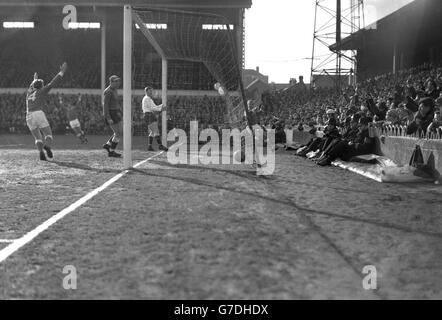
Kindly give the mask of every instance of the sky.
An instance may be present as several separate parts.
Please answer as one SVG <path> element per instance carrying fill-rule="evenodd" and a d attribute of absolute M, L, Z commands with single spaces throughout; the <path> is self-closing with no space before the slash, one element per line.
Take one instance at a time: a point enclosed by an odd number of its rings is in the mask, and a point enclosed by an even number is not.
<path fill-rule="evenodd" d="M 245 61 L 247 69 L 254 69 L 259 65 L 261 73 L 269 76 L 269 82 L 288 83 L 290 78 L 297 78 L 302 74 L 306 82 L 309 82 L 310 75 L 314 27 L 315 5 L 315 0 L 253 0 L 252 9 L 247 9 L 245 22 L 246 30 Z M 414 0 L 365 0 L 365 24 L 368 25 L 409 3 Z M 327 49 L 317 46 L 318 54 L 327 54 Z M 325 0 L 323 4 L 332 6 L 337 2 L 334 0 Z M 349 7 L 349 0 L 342 0 L 342 8 Z M 320 18 L 327 18 L 323 10 Z"/>

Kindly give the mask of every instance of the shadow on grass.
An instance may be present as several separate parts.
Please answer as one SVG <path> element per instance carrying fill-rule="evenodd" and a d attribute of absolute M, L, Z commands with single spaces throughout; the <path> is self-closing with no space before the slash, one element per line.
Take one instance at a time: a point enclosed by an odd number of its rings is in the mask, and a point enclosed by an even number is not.
<path fill-rule="evenodd" d="M 247 170 L 230 170 L 201 165 L 181 164 L 171 164 L 168 162 L 157 160 L 151 160 L 148 162 L 155 164 L 168 167 L 179 169 L 202 170 L 210 171 L 216 173 L 223 173 L 236 176 L 247 179 L 250 179 L 258 181 L 264 179 L 269 179 L 269 176 L 256 176 L 256 169 L 251 167 Z"/>
<path fill-rule="evenodd" d="M 91 171 L 99 173 L 119 173 L 122 171 L 118 169 L 105 168 L 99 169 L 101 168 L 94 168 L 87 165 L 77 163 L 60 161 L 54 161 L 51 163 L 53 163 L 59 166 L 74 169 L 78 169 L 87 171 Z"/>
<path fill-rule="evenodd" d="M 319 188 L 339 190 L 339 191 L 365 194 L 380 195 L 385 195 L 382 193 L 370 192 L 366 190 L 361 190 L 344 188 L 334 185 L 330 185 L 319 183 L 315 183 L 301 182 L 297 180 L 293 179 L 288 179 L 284 176 L 274 175 L 266 175 L 256 176 L 256 170 L 250 166 L 251 170 L 231 170 L 211 167 L 207 166 L 199 165 L 178 164 L 174 165 L 160 160 L 150 160 L 149 162 L 151 163 L 174 168 L 179 169 L 187 169 L 206 170 L 211 171 L 217 173 L 224 173 L 252 180 L 259 182 L 266 182 L 270 181 L 281 182 L 293 183 L 297 185 L 301 185 Z"/>
<path fill-rule="evenodd" d="M 193 178 L 185 177 L 180 177 L 176 175 L 172 175 L 155 173 L 153 170 L 145 170 L 132 168 L 130 171 L 136 173 L 148 176 L 169 179 L 193 184 L 195 185 L 208 187 L 244 195 L 245 196 L 252 197 L 282 205 L 288 206 L 301 211 L 308 215 L 317 215 L 330 217 L 345 220 L 364 223 L 380 227 L 397 230 L 402 232 L 418 234 L 434 237 L 442 239 L 442 233 L 420 230 L 407 227 L 386 222 L 378 221 L 335 213 L 311 209 L 297 205 L 294 201 L 285 197 L 282 199 L 274 198 L 270 196 L 256 193 L 236 188 L 231 188 L 221 185 Z"/>

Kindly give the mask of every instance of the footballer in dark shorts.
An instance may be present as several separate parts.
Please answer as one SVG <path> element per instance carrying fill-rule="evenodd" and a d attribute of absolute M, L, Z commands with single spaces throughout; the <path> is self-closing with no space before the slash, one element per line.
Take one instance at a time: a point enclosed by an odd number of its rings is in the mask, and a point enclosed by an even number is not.
<path fill-rule="evenodd" d="M 103 97 L 103 114 L 105 121 L 106 125 L 110 127 L 113 131 L 113 135 L 109 139 L 102 147 L 108 152 L 108 157 L 121 157 L 121 155 L 115 151 L 120 140 L 120 136 L 122 135 L 121 120 L 122 122 L 122 114 L 120 102 L 118 96 L 117 90 L 120 86 L 121 81 L 119 77 L 114 75 L 109 78 L 109 86 L 104 90 Z"/>
<path fill-rule="evenodd" d="M 120 110 L 109 110 L 109 113 L 110 117 L 113 122 L 113 124 L 117 124 L 121 122 L 122 120 L 122 115 Z M 105 120 L 106 125 L 110 125 L 106 117 Z"/>

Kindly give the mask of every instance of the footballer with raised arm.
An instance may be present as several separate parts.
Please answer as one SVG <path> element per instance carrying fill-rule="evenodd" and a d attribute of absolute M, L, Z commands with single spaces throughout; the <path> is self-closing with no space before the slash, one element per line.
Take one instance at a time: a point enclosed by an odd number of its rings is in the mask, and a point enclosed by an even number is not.
<path fill-rule="evenodd" d="M 43 80 L 38 78 L 38 74 L 34 73 L 34 79 L 30 85 L 26 95 L 26 119 L 27 125 L 31 132 L 35 140 L 35 144 L 40 154 L 40 160 L 53 160 L 53 154 L 52 149 L 53 138 L 52 131 L 43 109 L 45 107 L 48 94 L 53 87 L 60 83 L 67 69 L 67 64 L 65 61 L 60 68 L 60 72 L 45 86 Z"/>

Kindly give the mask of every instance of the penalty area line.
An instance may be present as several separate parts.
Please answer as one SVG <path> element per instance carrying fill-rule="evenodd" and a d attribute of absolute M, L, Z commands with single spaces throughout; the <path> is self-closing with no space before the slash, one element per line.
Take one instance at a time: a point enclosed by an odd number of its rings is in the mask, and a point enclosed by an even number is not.
<path fill-rule="evenodd" d="M 7 258 L 33 240 L 39 235 L 50 227 L 57 222 L 81 206 L 117 181 L 130 172 L 130 169 L 127 169 L 118 174 L 104 183 L 104 184 L 90 192 L 72 204 L 45 221 L 34 229 L 30 231 L 20 238 L 11 241 L 9 245 L 0 251 L 0 263 L 4 262 Z M 134 167 L 135 168 L 140 166 L 165 152 L 163 151 L 136 164 Z"/>
<path fill-rule="evenodd" d="M 23 145 L 25 144 L 10 144 L 8 145 L 0 145 L 0 148 L 13 147 L 25 146 Z"/>

